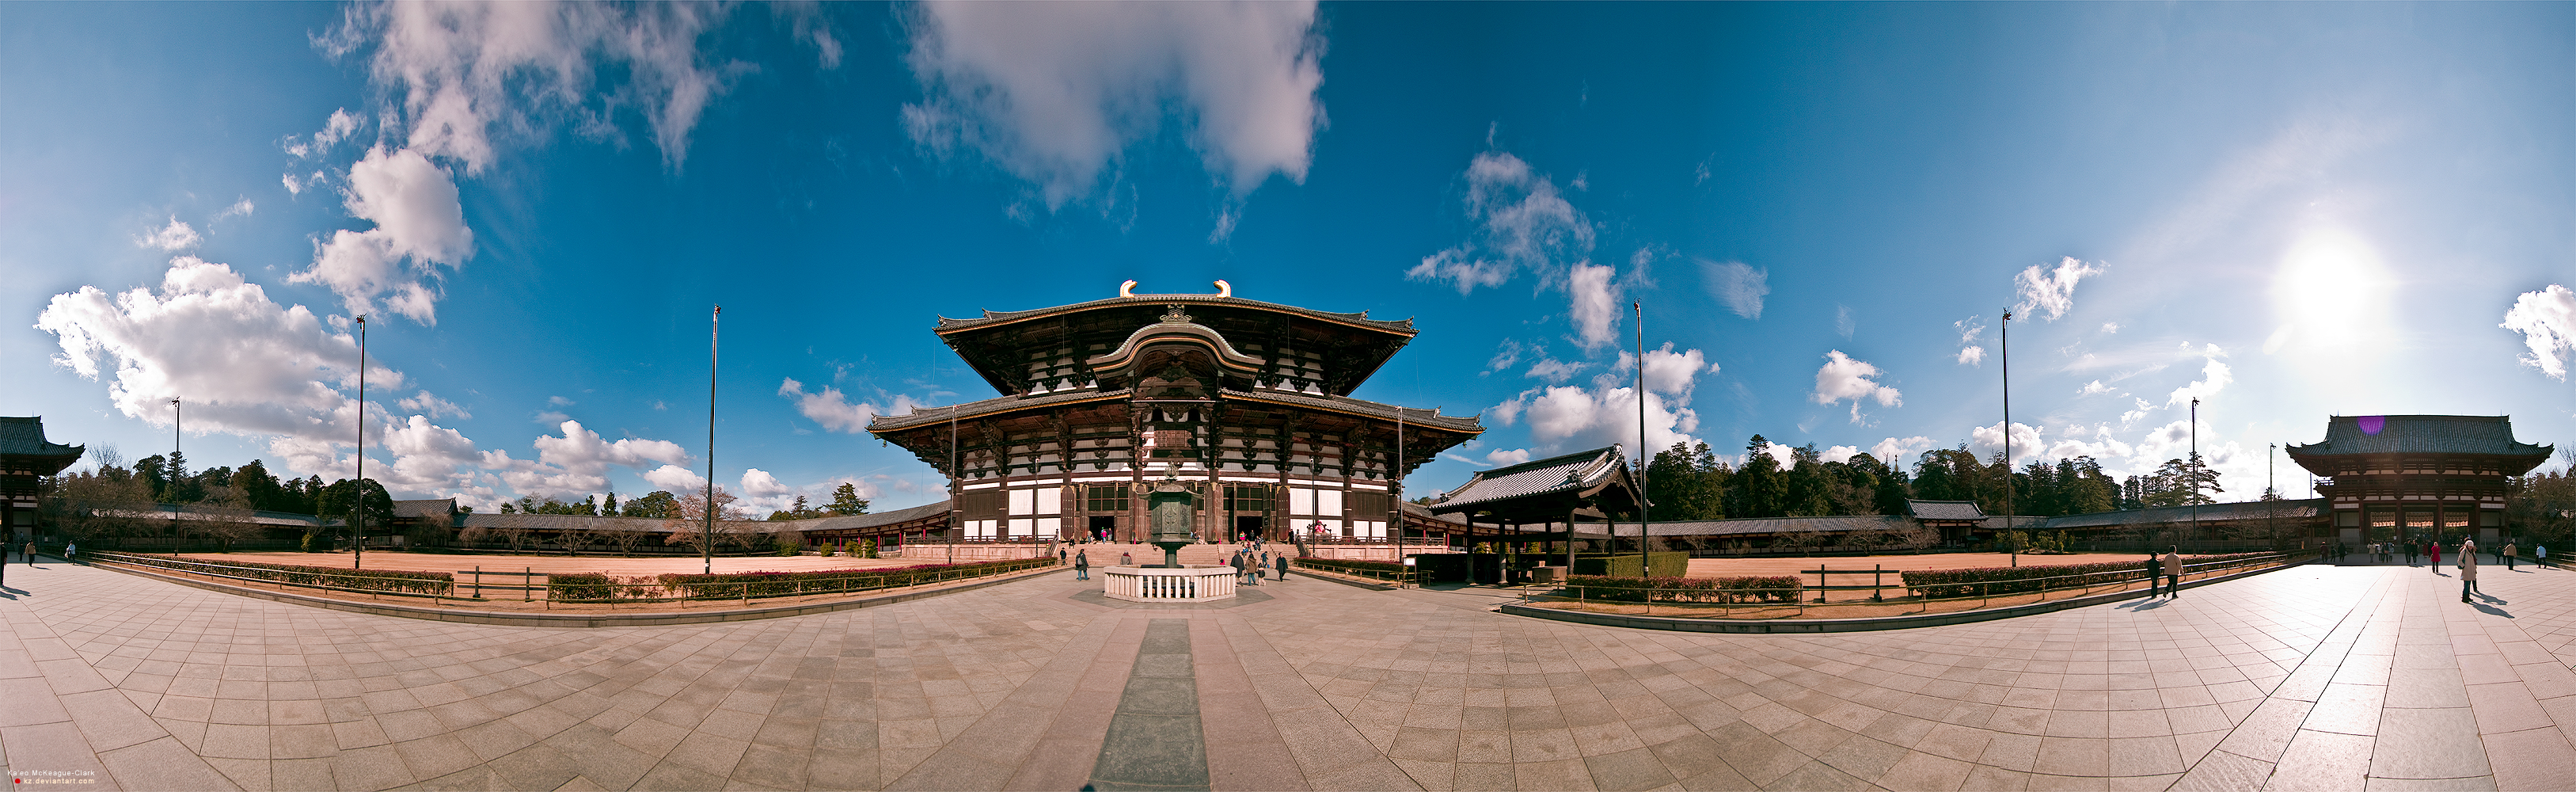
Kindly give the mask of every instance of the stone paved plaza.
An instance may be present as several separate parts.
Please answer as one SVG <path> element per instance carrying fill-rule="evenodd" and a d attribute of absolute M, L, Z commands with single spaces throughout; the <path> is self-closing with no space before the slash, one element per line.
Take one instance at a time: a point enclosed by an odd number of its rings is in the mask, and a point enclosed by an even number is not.
<path fill-rule="evenodd" d="M 1349 789 L 2565 789 L 2576 785 L 2576 573 L 2484 570 L 2490 601 L 2461 604 L 2456 579 L 2409 567 L 2304 567 L 2188 590 L 2176 601 L 2132 601 L 1973 625 L 1819 636 L 1715 635 L 1593 627 L 1488 613 L 1490 599 L 1434 591 L 1375 592 L 1307 578 L 1262 584 L 1257 602 L 1164 610 L 1087 597 L 1070 572 L 920 601 L 816 616 L 709 625 L 581 629 L 458 625 L 324 610 L 229 596 L 94 568 L 11 565 L 0 607 L 0 760 L 15 777 L 90 779 L 81 789 L 1076 789 L 1080 788 Z"/>

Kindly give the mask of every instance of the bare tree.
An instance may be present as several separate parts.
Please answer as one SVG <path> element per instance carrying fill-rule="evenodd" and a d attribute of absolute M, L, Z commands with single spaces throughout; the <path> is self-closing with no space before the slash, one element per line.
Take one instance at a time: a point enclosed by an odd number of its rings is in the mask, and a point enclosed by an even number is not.
<path fill-rule="evenodd" d="M 677 515 L 664 521 L 673 530 L 665 539 L 666 545 L 697 546 L 708 517 L 707 498 L 704 492 L 694 492 L 677 497 Z M 716 541 L 728 542 L 724 535 L 727 531 L 725 522 L 745 520 L 747 515 L 733 505 L 737 497 L 720 486 L 713 488 L 718 535 Z"/>
<path fill-rule="evenodd" d="M 206 498 L 189 509 L 209 517 L 197 526 L 200 531 L 219 542 L 224 552 L 229 552 L 234 542 L 260 535 L 247 495 L 238 483 L 224 486 L 207 488 Z"/>

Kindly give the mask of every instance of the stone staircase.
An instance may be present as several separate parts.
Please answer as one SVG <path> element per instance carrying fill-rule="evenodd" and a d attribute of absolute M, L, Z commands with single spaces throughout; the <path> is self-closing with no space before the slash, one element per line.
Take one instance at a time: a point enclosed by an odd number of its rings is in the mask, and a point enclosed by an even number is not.
<path fill-rule="evenodd" d="M 1067 545 L 1067 551 L 1087 551 L 1094 567 L 1116 566 L 1121 553 L 1132 554 L 1136 563 L 1142 565 L 1160 564 L 1165 556 L 1161 549 L 1149 544 L 1095 543 L 1082 545 Z M 1193 544 L 1180 549 L 1180 560 L 1185 566 L 1221 565 L 1228 562 L 1237 546 L 1231 544 Z M 1273 543 L 1266 548 L 1275 555 L 1284 552 L 1294 554 L 1294 548 Z"/>

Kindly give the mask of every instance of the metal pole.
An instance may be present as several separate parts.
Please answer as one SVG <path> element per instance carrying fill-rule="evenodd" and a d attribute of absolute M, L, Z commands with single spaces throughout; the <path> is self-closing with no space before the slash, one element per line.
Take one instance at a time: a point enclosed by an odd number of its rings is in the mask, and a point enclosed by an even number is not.
<path fill-rule="evenodd" d="M 1390 480 L 1393 527 L 1396 545 L 1395 562 L 1400 565 L 1404 564 L 1404 531 L 1403 490 L 1402 481 L 1405 470 L 1404 414 L 1402 405 L 1396 405 L 1397 425 L 1396 434 L 1397 444 L 1395 464 Z"/>
<path fill-rule="evenodd" d="M 959 447 L 957 417 L 962 402 L 951 406 L 951 455 L 949 471 L 952 479 L 948 529 L 944 536 L 947 546 L 947 563 L 955 564 L 954 552 L 958 533 L 962 528 L 961 520 L 962 510 L 962 471 L 959 466 Z"/>
<path fill-rule="evenodd" d="M 2000 341 L 1999 345 L 2003 383 L 2002 396 L 2004 419 L 2002 429 L 2002 438 L 2005 464 L 2004 479 L 2006 515 L 2006 538 L 2010 553 L 2011 566 L 2018 567 L 2018 538 L 2014 533 L 2013 475 L 2009 405 L 2009 356 L 2008 329 L 2012 314 L 2011 310 L 2006 309 L 1999 324 Z"/>
<path fill-rule="evenodd" d="M 359 385 L 356 418 L 358 443 L 355 452 L 356 479 L 353 483 L 353 498 L 352 509 L 355 541 L 353 561 L 353 569 L 363 569 L 365 490 L 365 479 L 363 473 L 364 451 L 364 391 L 367 356 L 367 337 L 366 316 L 360 316 L 355 319 L 361 336 L 361 355 L 359 363 Z"/>
<path fill-rule="evenodd" d="M 1646 467 L 1652 453 L 1647 444 L 1647 417 L 1646 394 L 1643 379 L 1644 361 L 1642 301 L 1631 301 L 1637 324 L 1636 394 L 1639 408 L 1640 424 L 1640 441 L 1639 464 L 1636 470 L 1640 524 L 1640 577 L 1652 578 L 1648 559 L 1650 526 L 1649 503 L 1644 491 L 1646 487 Z"/>
<path fill-rule="evenodd" d="M 714 452 L 716 425 L 715 401 L 717 393 L 718 340 L 721 309 L 720 305 L 715 305 L 711 313 L 710 352 L 710 385 L 708 447 L 708 472 L 703 495 L 704 528 L 701 535 L 702 553 L 702 573 L 712 574 L 712 533 L 714 529 L 717 505 L 713 498 L 713 481 L 716 471 Z"/>
<path fill-rule="evenodd" d="M 2277 443 L 2267 443 L 2267 480 L 2266 501 L 2267 533 L 2275 544 L 2275 550 L 2279 547 L 2276 519 L 2281 498 L 2277 492 L 2274 472 L 2276 459 Z"/>
<path fill-rule="evenodd" d="M 2198 491 L 2200 463 L 2196 448 L 2197 420 L 2197 407 L 2201 400 L 2195 397 L 2191 403 L 2190 419 L 2191 423 L 2191 462 L 2190 466 L 2191 492 L 2188 501 L 2191 505 L 2191 515 L 2186 537 L 2197 537 L 2197 508 L 2200 497 Z"/>

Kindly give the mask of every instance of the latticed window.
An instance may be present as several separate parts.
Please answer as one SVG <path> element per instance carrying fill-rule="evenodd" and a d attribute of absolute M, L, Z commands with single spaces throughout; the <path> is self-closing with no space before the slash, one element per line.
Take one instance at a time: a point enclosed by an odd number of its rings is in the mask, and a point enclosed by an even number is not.
<path fill-rule="evenodd" d="M 1270 486 L 1227 486 L 1225 492 L 1227 509 L 1236 512 L 1250 512 L 1267 511 L 1270 507 Z"/>
<path fill-rule="evenodd" d="M 1095 512 L 1123 512 L 1129 509 L 1129 489 L 1124 486 L 1091 486 L 1086 488 L 1086 511 Z"/>

